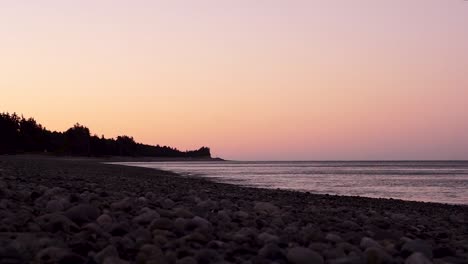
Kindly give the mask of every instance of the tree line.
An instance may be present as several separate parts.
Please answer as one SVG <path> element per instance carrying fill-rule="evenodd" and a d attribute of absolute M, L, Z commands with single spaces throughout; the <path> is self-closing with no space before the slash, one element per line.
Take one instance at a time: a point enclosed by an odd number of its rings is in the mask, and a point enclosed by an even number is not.
<path fill-rule="evenodd" d="M 138 156 L 161 157 L 180 157 L 203 158 L 211 157 L 210 150 L 208 147 L 202 147 L 198 150 L 186 151 L 181 151 L 173 147 L 155 145 L 157 146 L 138 143 L 132 137 L 124 135 L 116 138 L 106 138 L 103 136 L 91 135 L 89 128 L 78 123 L 64 132 L 50 131 L 37 122 L 34 118 L 26 118 L 16 114 L 0 113 L 0 154 L 9 154 L 32 153 L 45 152 L 60 155 L 99 156 Z"/>

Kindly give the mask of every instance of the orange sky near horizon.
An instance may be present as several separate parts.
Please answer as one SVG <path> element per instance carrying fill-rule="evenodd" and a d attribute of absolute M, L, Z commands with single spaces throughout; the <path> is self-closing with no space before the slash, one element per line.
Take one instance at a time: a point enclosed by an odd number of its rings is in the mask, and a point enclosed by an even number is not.
<path fill-rule="evenodd" d="M 182 150 L 210 146 L 214 155 L 229 159 L 250 160 L 355 160 L 378 159 L 468 159 L 468 11 L 468 1 L 419 0 L 296 1 L 217 1 L 211 0 L 189 1 L 99 1 L 19 0 L 0 2 L 0 111 L 16 112 L 31 116 L 51 130 L 64 130 L 77 122 L 88 126 L 94 134 L 109 136 L 131 135 L 139 142 L 174 146 Z"/>

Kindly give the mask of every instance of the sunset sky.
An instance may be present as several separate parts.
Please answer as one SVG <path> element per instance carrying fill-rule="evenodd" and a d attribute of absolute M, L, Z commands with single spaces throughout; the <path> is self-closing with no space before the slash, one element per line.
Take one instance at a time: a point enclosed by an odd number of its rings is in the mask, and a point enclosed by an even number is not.
<path fill-rule="evenodd" d="M 458 0 L 229 0 L 168 0 L 164 1 L 78 0 L 7 0 L 0 2 L 0 111 L 15 112 L 34 117 L 50 130 L 65 130 L 77 122 L 90 127 L 92 133 L 109 137 L 131 135 L 139 142 L 174 146 L 182 150 L 210 146 L 214 156 L 244 160 L 332 160 L 397 159 L 468 159 L 468 1 Z"/>

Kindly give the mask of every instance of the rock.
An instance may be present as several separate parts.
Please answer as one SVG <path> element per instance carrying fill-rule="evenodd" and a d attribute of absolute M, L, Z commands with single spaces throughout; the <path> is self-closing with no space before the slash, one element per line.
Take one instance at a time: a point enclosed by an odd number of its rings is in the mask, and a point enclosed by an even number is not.
<path fill-rule="evenodd" d="M 431 245 L 428 242 L 418 239 L 414 240 L 411 240 L 407 242 L 403 245 L 401 250 L 405 256 L 409 256 L 413 253 L 419 252 L 424 254 L 424 255 L 430 259 L 432 259 L 433 255 L 432 249 Z"/>
<path fill-rule="evenodd" d="M 94 256 L 94 260 L 98 263 L 103 263 L 106 258 L 111 257 L 118 257 L 119 255 L 117 249 L 112 245 L 110 245 L 103 249 Z"/>
<path fill-rule="evenodd" d="M 48 247 L 38 252 L 36 256 L 36 262 L 39 263 L 56 263 L 79 264 L 84 264 L 85 260 L 81 257 L 77 255 L 72 253 L 66 249 L 55 247 Z"/>
<path fill-rule="evenodd" d="M 364 251 L 364 255 L 367 263 L 378 264 L 388 264 L 392 263 L 392 259 L 391 256 L 380 247 L 369 247 Z"/>
<path fill-rule="evenodd" d="M 126 261 L 121 259 L 118 257 L 107 257 L 102 264 L 128 264 L 130 263 Z"/>
<path fill-rule="evenodd" d="M 172 229 L 174 225 L 173 221 L 170 220 L 170 219 L 163 217 L 161 217 L 153 220 L 150 225 L 150 230 L 158 229 L 167 230 L 172 230 Z"/>
<path fill-rule="evenodd" d="M 156 195 L 152 192 L 148 192 L 145 194 L 145 198 L 149 200 L 150 201 L 154 200 L 156 197 Z"/>
<path fill-rule="evenodd" d="M 48 214 L 41 216 L 36 219 L 37 222 L 41 228 L 41 229 L 49 232 L 53 232 L 62 231 L 69 232 L 73 230 L 79 230 L 79 227 L 69 219 L 65 216 L 60 214 L 54 213 L 56 214 Z"/>
<path fill-rule="evenodd" d="M 265 202 L 256 202 L 254 206 L 254 210 L 259 213 L 261 213 L 274 214 L 279 212 L 279 208 L 271 203 Z"/>
<path fill-rule="evenodd" d="M 192 257 L 188 256 L 185 257 L 176 261 L 176 264 L 196 264 L 198 263 L 196 259 Z"/>
<path fill-rule="evenodd" d="M 290 263 L 297 264 L 307 264 L 311 263 L 322 264 L 324 263 L 324 260 L 322 256 L 315 252 L 307 248 L 300 247 L 296 247 L 294 248 L 290 248 L 287 253 L 287 258 Z"/>
<path fill-rule="evenodd" d="M 129 211 L 132 207 L 132 200 L 129 198 L 127 197 L 119 201 L 115 202 L 111 204 L 111 208 L 115 210 L 125 211 Z"/>
<path fill-rule="evenodd" d="M 326 250 L 322 253 L 328 261 L 329 260 L 342 258 L 344 258 L 347 256 L 343 249 L 339 248 L 333 248 L 331 249 Z"/>
<path fill-rule="evenodd" d="M 283 253 L 279 247 L 275 244 L 266 244 L 258 251 L 258 255 L 264 258 L 274 260 L 282 258 L 283 254 Z"/>
<path fill-rule="evenodd" d="M 185 218 L 192 218 L 194 217 L 193 213 L 192 213 L 188 210 L 184 208 L 177 208 L 174 210 L 174 214 L 176 217 Z"/>
<path fill-rule="evenodd" d="M 331 260 L 327 263 L 332 264 L 361 264 L 365 263 L 361 257 L 357 256 L 347 256 L 345 257 Z"/>
<path fill-rule="evenodd" d="M 170 209 L 174 207 L 175 206 L 175 202 L 172 200 L 168 198 L 164 199 L 161 203 L 162 207 L 166 209 Z"/>
<path fill-rule="evenodd" d="M 129 232 L 130 228 L 128 224 L 124 222 L 121 222 L 112 224 L 109 230 L 109 233 L 114 236 L 123 236 Z"/>
<path fill-rule="evenodd" d="M 417 253 L 414 253 L 405 260 L 405 264 L 432 264 L 432 262 L 423 254 L 419 252 L 415 252 Z"/>
<path fill-rule="evenodd" d="M 142 209 L 140 215 L 136 216 L 132 221 L 140 225 L 145 225 L 150 223 L 155 219 L 160 217 L 160 215 L 154 210 L 153 210 L 146 207 Z"/>
<path fill-rule="evenodd" d="M 46 211 L 49 213 L 54 213 L 59 212 L 65 210 L 69 203 L 64 199 L 55 199 L 49 201 L 46 206 Z"/>
<path fill-rule="evenodd" d="M 257 240 L 261 242 L 262 246 L 263 245 L 270 243 L 277 243 L 279 242 L 279 238 L 277 236 L 269 234 L 270 233 L 264 232 L 257 236 Z"/>
<path fill-rule="evenodd" d="M 165 262 L 164 255 L 161 249 L 158 247 L 154 245 L 148 244 L 146 244 L 141 247 L 140 248 L 138 253 L 136 257 L 136 263 L 139 264 L 144 264 L 150 261 L 155 261 L 153 262 L 158 263 Z"/>
<path fill-rule="evenodd" d="M 209 231 L 212 229 L 212 225 L 209 221 L 204 218 L 197 216 L 196 216 L 190 220 L 189 221 L 186 226 L 187 229 L 191 230 L 200 229 L 204 231 Z"/>
<path fill-rule="evenodd" d="M 338 243 L 343 242 L 343 240 L 339 235 L 331 233 L 328 233 L 325 238 L 327 240 L 334 243 Z"/>
<path fill-rule="evenodd" d="M 68 209 L 65 213 L 65 214 L 69 219 L 78 224 L 88 223 L 93 221 L 97 219 L 98 218 L 100 214 L 100 210 L 96 207 L 92 205 L 88 204 L 79 204 Z"/>
<path fill-rule="evenodd" d="M 180 232 L 178 233 L 183 234 L 185 230 L 186 226 L 188 222 L 188 220 L 187 219 L 178 217 L 179 218 L 176 218 L 174 222 L 174 226 L 177 232 Z"/>
<path fill-rule="evenodd" d="M 222 259 L 220 255 L 215 250 L 211 249 L 201 249 L 196 252 L 195 257 L 198 263 L 216 263 Z"/>
<path fill-rule="evenodd" d="M 96 220 L 96 221 L 100 226 L 104 227 L 109 226 L 113 223 L 113 219 L 107 214 L 101 214 Z"/>
<path fill-rule="evenodd" d="M 360 246 L 362 249 L 366 249 L 370 247 L 381 247 L 381 245 L 377 242 L 371 238 L 367 237 L 364 237 L 361 239 Z"/>

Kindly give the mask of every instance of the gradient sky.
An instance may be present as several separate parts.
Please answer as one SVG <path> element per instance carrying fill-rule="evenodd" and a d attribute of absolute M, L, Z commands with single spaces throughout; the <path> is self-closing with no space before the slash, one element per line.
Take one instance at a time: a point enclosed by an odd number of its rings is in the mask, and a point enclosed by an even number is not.
<path fill-rule="evenodd" d="M 158 1 L 72 0 L 9 0 L 0 2 L 0 111 L 18 112 L 34 118 L 51 130 L 65 130 L 77 121 L 89 127 L 93 133 L 110 137 L 126 134 L 143 143 L 171 145 L 183 150 L 208 145 L 215 156 L 241 160 L 414 159 L 468 159 L 468 2 L 461 0 L 325 0 L 321 1 L 237 0 Z"/>

